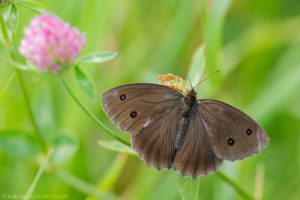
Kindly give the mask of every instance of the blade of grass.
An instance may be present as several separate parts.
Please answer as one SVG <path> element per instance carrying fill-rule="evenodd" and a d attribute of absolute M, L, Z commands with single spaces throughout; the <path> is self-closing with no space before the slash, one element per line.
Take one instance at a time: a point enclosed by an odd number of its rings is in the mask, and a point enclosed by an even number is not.
<path fill-rule="evenodd" d="M 262 200 L 263 198 L 264 184 L 265 168 L 263 164 L 264 163 L 259 163 L 257 166 L 256 172 L 254 192 L 254 199 L 257 200 Z"/>
<path fill-rule="evenodd" d="M 217 172 L 216 175 L 225 182 L 233 187 L 238 193 L 239 194 L 243 197 L 248 200 L 252 200 L 253 199 L 250 194 L 249 194 L 242 189 L 238 184 L 224 174 L 220 172 Z"/>

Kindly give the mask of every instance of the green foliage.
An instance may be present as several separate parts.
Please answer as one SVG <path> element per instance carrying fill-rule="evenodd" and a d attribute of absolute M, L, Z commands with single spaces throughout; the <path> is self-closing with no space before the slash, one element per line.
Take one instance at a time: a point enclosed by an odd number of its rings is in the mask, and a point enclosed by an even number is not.
<path fill-rule="evenodd" d="M 7 17 L 9 19 L 7 20 L 9 29 L 14 33 L 16 33 L 17 27 L 18 27 L 19 15 L 18 10 L 15 4 L 13 2 L 9 7 L 9 13 Z"/>
<path fill-rule="evenodd" d="M 135 152 L 129 147 L 119 142 L 115 141 L 98 141 L 98 144 L 103 147 L 110 150 L 122 153 L 130 154 L 136 156 L 137 156 L 137 153 Z"/>
<path fill-rule="evenodd" d="M 95 96 L 94 85 L 91 79 L 77 66 L 75 66 L 75 75 L 78 83 L 83 92 L 88 96 L 92 98 L 96 97 Z"/>
<path fill-rule="evenodd" d="M 34 1 L 28 0 L 14 0 L 15 3 L 23 7 L 31 10 L 37 13 L 43 13 L 48 12 L 49 14 L 49 12 L 45 10 L 45 6 L 42 3 Z"/>
<path fill-rule="evenodd" d="M 68 199 L 164 199 L 168 200 L 183 199 L 273 199 L 300 199 L 300 153 L 299 149 L 300 141 L 299 133 L 300 127 L 300 69 L 299 44 L 300 2 L 296 1 L 251 0 L 237 1 L 224 0 L 164 1 L 112 1 L 108 0 L 96 1 L 73 0 L 55 1 L 10 0 L 1 5 L 0 34 L 0 181 L 0 194 L 27 194 L 66 195 Z M 157 171 L 146 166 L 129 147 L 129 136 L 115 128 L 102 111 L 100 98 L 104 91 L 119 84 L 137 82 L 148 82 L 157 83 L 156 76 L 163 73 L 172 73 L 185 76 L 187 72 L 194 86 L 202 78 L 220 69 L 220 73 L 202 83 L 197 89 L 200 98 L 213 98 L 227 102 L 247 112 L 261 124 L 270 136 L 270 146 L 261 153 L 239 162 L 225 162 L 219 173 L 195 179 L 183 178 L 173 171 L 168 170 Z M 41 12 L 53 13 L 86 33 L 87 41 L 82 57 L 78 58 L 73 73 L 64 74 L 59 77 L 60 82 L 52 75 L 43 75 L 37 78 L 32 65 L 19 59 L 17 51 L 24 28 L 32 17 Z M 184 66 L 190 65 L 183 73 L 176 63 L 178 61 Z"/>
<path fill-rule="evenodd" d="M 51 161 L 55 164 L 62 164 L 66 162 L 70 159 L 72 158 L 72 157 L 75 153 L 78 147 L 78 143 L 74 136 L 70 135 L 60 134 L 62 135 L 58 135 L 54 138 L 52 143 L 53 151 L 51 158 Z"/>
<path fill-rule="evenodd" d="M 22 159 L 30 157 L 36 155 L 38 152 L 38 147 L 36 142 L 33 136 L 33 134 L 26 132 L 22 130 L 1 130 L 0 133 L 0 149 L 10 156 L 13 156 L 17 158 L 22 158 Z"/>
<path fill-rule="evenodd" d="M 194 52 L 192 59 L 191 65 L 190 65 L 188 73 L 188 77 L 186 77 L 186 81 L 189 77 L 193 87 L 197 86 L 196 85 L 200 80 L 205 67 L 205 57 L 204 53 L 205 47 L 206 46 L 202 45 Z M 190 83 L 186 83 L 186 84 L 190 84 Z"/>
<path fill-rule="evenodd" d="M 116 57 L 117 53 L 113 52 L 94 52 L 92 53 L 88 53 L 90 54 L 81 57 L 77 59 L 76 63 L 78 64 L 85 63 L 101 63 L 109 61 Z"/>
<path fill-rule="evenodd" d="M 199 199 L 200 197 L 199 191 L 200 185 L 200 179 L 194 180 L 193 180 L 189 178 L 179 178 L 179 185 L 178 189 L 179 191 L 180 197 L 182 200 Z"/>

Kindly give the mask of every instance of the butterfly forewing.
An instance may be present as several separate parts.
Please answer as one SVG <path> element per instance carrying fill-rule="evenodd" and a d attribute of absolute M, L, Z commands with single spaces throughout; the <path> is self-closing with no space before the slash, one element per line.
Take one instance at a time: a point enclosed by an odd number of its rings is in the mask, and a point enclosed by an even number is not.
<path fill-rule="evenodd" d="M 249 156 L 260 151 L 267 146 L 268 142 L 268 137 L 263 130 L 257 123 L 244 113 L 233 107 L 229 105 L 219 101 L 213 100 L 199 100 L 199 106 L 200 112 L 205 122 L 210 138 L 214 152 L 219 158 L 229 160 L 239 160 Z"/>
<path fill-rule="evenodd" d="M 215 156 L 214 151 L 213 153 L 208 133 L 199 113 L 196 109 L 191 112 L 190 120 L 186 135 L 183 143 L 176 154 L 175 159 L 173 165 L 174 169 L 179 171 L 183 176 L 191 176 L 195 178 L 200 175 L 206 175 L 217 170 L 222 164 L 222 160 Z"/>
<path fill-rule="evenodd" d="M 176 91 L 162 85 L 137 83 L 138 84 L 130 84 L 117 87 L 107 91 L 103 94 L 102 99 L 103 108 L 112 121 L 123 130 L 129 132 L 133 135 L 139 134 L 142 129 L 149 127 L 155 120 L 160 118 L 177 105 L 182 102 L 183 95 Z"/>
<path fill-rule="evenodd" d="M 174 152 L 174 145 L 179 122 L 182 116 L 183 103 L 183 95 L 180 93 L 165 86 L 153 84 L 130 84 L 114 88 L 103 94 L 102 100 L 105 111 L 115 124 L 119 126 L 122 130 L 130 132 L 132 135 L 132 148 L 137 151 L 140 157 L 145 160 L 149 166 L 153 166 L 158 169 L 169 168 L 172 166 L 172 156 Z"/>

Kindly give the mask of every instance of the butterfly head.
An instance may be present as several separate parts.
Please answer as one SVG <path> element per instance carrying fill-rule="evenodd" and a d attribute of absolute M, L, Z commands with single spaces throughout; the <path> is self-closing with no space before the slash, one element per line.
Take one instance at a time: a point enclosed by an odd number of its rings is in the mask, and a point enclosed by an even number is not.
<path fill-rule="evenodd" d="M 192 89 L 187 93 L 186 98 L 187 99 L 188 99 L 192 101 L 197 101 L 197 94 L 195 90 L 193 89 Z"/>

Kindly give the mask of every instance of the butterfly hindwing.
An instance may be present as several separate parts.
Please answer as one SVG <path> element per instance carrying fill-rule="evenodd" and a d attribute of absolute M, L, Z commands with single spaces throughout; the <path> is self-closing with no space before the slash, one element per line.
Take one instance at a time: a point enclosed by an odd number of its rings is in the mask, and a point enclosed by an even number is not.
<path fill-rule="evenodd" d="M 178 150 L 176 154 L 175 159 L 173 164 L 173 168 L 178 171 L 184 176 L 191 176 L 195 178 L 200 175 L 206 175 L 217 170 L 222 164 L 222 160 L 215 156 L 214 151 L 213 153 L 212 148 L 207 130 L 201 118 L 201 116 L 197 109 L 194 109 L 191 114 L 189 124 L 184 141 Z"/>
<path fill-rule="evenodd" d="M 252 119 L 244 113 L 233 107 L 229 105 L 219 101 L 213 100 L 199 100 L 199 106 L 200 112 L 205 122 L 209 135 L 212 146 L 214 152 L 219 158 L 229 160 L 239 160 L 249 156 L 260 151 L 267 146 L 269 140 L 268 137 L 262 128 Z"/>

